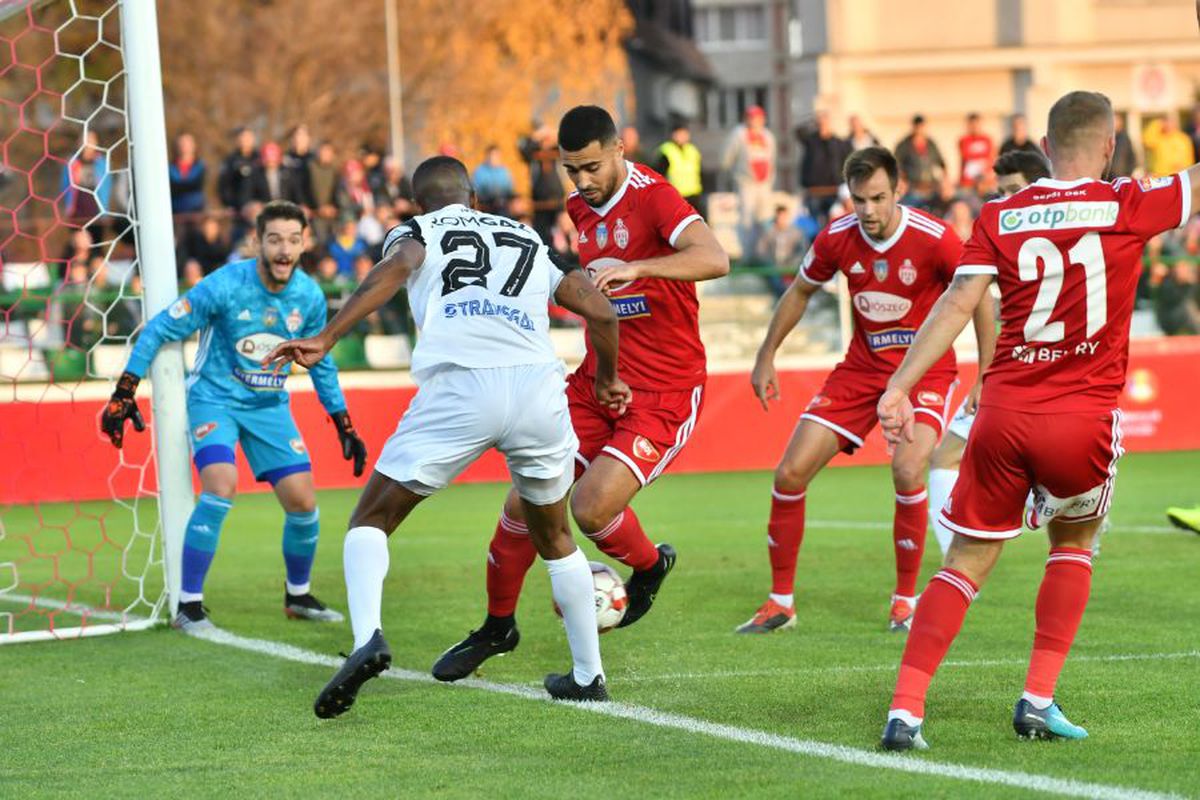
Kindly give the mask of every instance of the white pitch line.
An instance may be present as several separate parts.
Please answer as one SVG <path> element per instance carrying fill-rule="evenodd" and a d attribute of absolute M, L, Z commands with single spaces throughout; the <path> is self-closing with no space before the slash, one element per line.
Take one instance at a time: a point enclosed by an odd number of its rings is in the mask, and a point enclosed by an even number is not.
<path fill-rule="evenodd" d="M 948 779 L 1011 787 L 1052 794 L 1096 800 L 1176 800 L 1180 796 L 1124 787 L 1031 774 L 932 761 L 907 755 L 884 753 L 811 740 L 805 740 L 737 726 L 716 723 L 632 704 L 614 703 L 559 704 L 570 708 L 739 743 L 749 744 L 874 769 L 885 769 Z M 193 635 L 201 639 L 247 651 L 306 664 L 336 668 L 342 664 L 340 659 L 274 641 L 243 637 L 220 628 Z M 544 692 L 526 686 L 467 679 L 453 685 L 542 702 L 552 702 Z M 394 667 L 380 677 L 427 684 L 436 682 L 429 674 Z"/>
<path fill-rule="evenodd" d="M 872 672 L 896 672 L 899 662 L 889 664 L 869 665 L 834 665 L 813 667 L 777 668 L 754 670 L 719 670 L 708 672 L 690 672 L 649 675 L 628 674 L 622 677 L 623 681 L 641 682 L 654 681 L 716 679 L 748 677 L 771 677 L 807 674 L 830 674 Z M 1101 656 L 1070 656 L 1068 663 L 1089 662 L 1116 662 L 1200 659 L 1200 650 L 1169 653 L 1129 654 L 1117 654 Z M 1029 659 L 985 659 L 981 660 L 948 660 L 941 663 L 940 668 L 970 668 L 1004 666 L 1026 666 Z"/>
<path fill-rule="evenodd" d="M 891 522 L 885 522 L 869 520 L 865 521 L 835 520 L 809 520 L 806 525 L 812 527 L 820 527 L 838 529 L 850 529 L 891 530 L 893 526 Z M 1148 534 L 1167 534 L 1178 535 L 1188 533 L 1168 525 L 1125 525 L 1114 522 L 1110 531 L 1105 536 L 1114 535 L 1118 536 L 1123 533 Z"/>

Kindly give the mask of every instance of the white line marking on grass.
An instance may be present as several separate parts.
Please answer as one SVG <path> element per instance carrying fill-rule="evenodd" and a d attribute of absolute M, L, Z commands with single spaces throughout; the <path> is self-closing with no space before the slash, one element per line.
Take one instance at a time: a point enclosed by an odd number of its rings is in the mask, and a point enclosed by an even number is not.
<path fill-rule="evenodd" d="M 874 769 L 885 769 L 963 781 L 1012 787 L 1053 794 L 1099 800 L 1174 800 L 1180 796 L 1123 787 L 1039 775 L 931 761 L 909 755 L 892 754 L 791 737 L 664 712 L 648 707 L 624 703 L 560 704 L 569 708 L 744 744 L 749 744 Z M 247 651 L 306 664 L 336 668 L 342 663 L 340 659 L 278 642 L 243 637 L 221 629 L 192 634 L 197 638 Z M 454 685 L 541 702 L 553 702 L 544 692 L 525 686 L 466 678 Z M 437 682 L 428 673 L 392 668 L 380 677 L 428 684 Z"/>
<path fill-rule="evenodd" d="M 628 674 L 621 680 L 638 682 L 655 681 L 716 679 L 750 677 L 769 677 L 806 674 L 828 674 L 870 672 L 896 672 L 899 665 L 898 661 L 890 664 L 868 665 L 837 665 L 789 668 L 777 668 L 754 670 L 720 670 L 708 672 L 688 672 L 648 675 Z M 1068 663 L 1087 662 L 1116 662 L 1200 659 L 1200 650 L 1173 653 L 1119 654 L 1100 656 L 1071 656 Z M 1029 659 L 985 659 L 981 660 L 948 660 L 941 663 L 940 668 L 1011 666 L 1026 666 Z"/>
<path fill-rule="evenodd" d="M 819 527 L 837 529 L 848 529 L 891 530 L 893 526 L 892 522 L 869 520 L 860 521 L 846 520 L 810 520 L 805 524 L 810 527 Z M 1167 534 L 1178 535 L 1186 532 L 1168 525 L 1126 525 L 1114 521 L 1111 531 L 1104 536 L 1119 535 L 1123 533 L 1148 534 Z M 1026 529 L 1022 530 L 1027 533 L 1033 533 Z"/>

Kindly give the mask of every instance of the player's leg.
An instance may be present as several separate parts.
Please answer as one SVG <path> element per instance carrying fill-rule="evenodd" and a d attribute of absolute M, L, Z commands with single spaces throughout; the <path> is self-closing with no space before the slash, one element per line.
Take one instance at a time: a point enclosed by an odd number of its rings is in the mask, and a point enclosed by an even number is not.
<path fill-rule="evenodd" d="M 212 627 L 203 604 L 203 586 L 217 549 L 223 524 L 232 504 L 237 488 L 237 473 L 234 448 L 238 438 L 236 421 L 224 410 L 199 403 L 189 403 L 190 440 L 194 463 L 201 481 L 201 491 L 187 525 L 183 544 L 180 601 L 172 626 L 185 631 L 193 632 Z"/>
<path fill-rule="evenodd" d="M 271 485 L 285 515 L 282 533 L 282 550 L 286 571 L 283 609 L 288 618 L 340 623 L 345 618 L 338 612 L 330 609 L 312 595 L 309 580 L 319 537 L 319 514 L 310 458 L 304 441 L 287 406 L 273 406 L 259 409 L 241 409 L 230 412 L 238 424 L 242 449 L 257 480 Z"/>
<path fill-rule="evenodd" d="M 1054 700 L 1055 688 L 1078 629 L 1089 597 L 1092 573 L 1092 547 L 1103 521 L 1098 518 L 1078 523 L 1053 520 L 1047 525 L 1050 550 L 1035 607 L 1036 631 L 1023 693 L 1014 710 L 1014 728 L 1019 736 L 1030 738 L 1087 738 L 1086 730 L 1069 722 Z"/>
<path fill-rule="evenodd" d="M 363 683 L 375 677 L 390 667 L 392 656 L 382 632 L 381 611 L 383 585 L 390 563 L 387 538 L 408 515 L 434 489 L 415 482 L 405 485 L 374 470 L 356 506 L 342 547 L 348 606 L 354 638 L 354 649 L 342 666 L 319 694 L 314 704 L 314 712 L 320 718 L 339 716 L 352 706 Z"/>
<path fill-rule="evenodd" d="M 917 415 L 918 424 L 914 426 L 914 441 L 897 444 L 892 457 L 892 473 L 895 496 L 893 539 L 896 568 L 896 584 L 892 595 L 889 625 L 892 632 L 905 632 L 909 630 L 917 601 L 916 591 L 926 536 L 928 511 L 928 494 L 925 487 L 925 478 L 931 455 L 937 443 L 940 430 L 934 425 L 926 424 L 928 415 Z"/>
<path fill-rule="evenodd" d="M 938 515 L 949 496 L 958 477 L 959 467 L 966 444 L 966 438 L 958 434 L 955 424 L 960 417 L 956 414 L 941 441 L 935 449 L 931 458 L 928 483 L 929 503 L 928 502 L 929 520 L 943 556 L 948 550 L 953 533 L 938 521 Z"/>
<path fill-rule="evenodd" d="M 514 488 L 508 493 L 491 541 L 487 558 L 487 618 L 479 630 L 497 642 L 513 639 L 509 631 L 515 627 L 515 611 L 525 577 L 536 556 L 536 551 L 531 541 L 520 498 Z M 573 375 L 568 378 L 566 391 L 572 428 L 580 442 L 574 467 L 576 480 L 612 435 L 614 421 L 596 401 L 589 380 Z"/>
<path fill-rule="evenodd" d="M 772 492 L 767 541 L 772 577 L 772 587 L 768 599 L 749 620 L 736 629 L 738 633 L 765 633 L 795 625 L 794 586 L 798 552 L 804 536 L 805 516 L 805 497 L 808 487 L 817 474 L 845 444 L 832 428 L 811 419 L 802 419 L 794 431 L 776 468 Z"/>
<path fill-rule="evenodd" d="M 285 513 L 282 542 L 282 549 L 286 572 L 284 610 L 288 618 L 328 622 L 340 622 L 344 620 L 343 614 L 329 608 L 312 594 L 310 578 L 319 538 L 320 514 L 317 507 L 315 487 L 311 470 L 303 470 L 286 475 L 273 483 L 274 491 Z"/>
<path fill-rule="evenodd" d="M 1004 541 L 1020 535 L 1022 511 L 1030 485 L 1021 448 L 1027 435 L 1022 426 L 1027 419 L 1018 414 L 985 408 L 980 414 L 947 508 L 940 513 L 940 520 L 955 533 L 943 567 L 929 580 L 916 609 L 902 659 L 882 741 L 883 748 L 897 750 L 927 747 L 921 733 L 926 694 L 933 677 L 961 628 L 970 604 L 998 558 Z"/>

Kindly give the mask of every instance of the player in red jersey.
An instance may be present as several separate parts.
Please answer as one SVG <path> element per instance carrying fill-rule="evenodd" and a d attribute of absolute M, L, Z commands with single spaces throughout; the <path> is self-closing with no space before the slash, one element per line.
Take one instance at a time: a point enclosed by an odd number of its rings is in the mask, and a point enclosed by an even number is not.
<path fill-rule="evenodd" d="M 1091 545 L 1111 502 L 1117 460 L 1122 453 L 1118 399 L 1126 376 L 1130 321 L 1145 243 L 1153 236 L 1186 223 L 1200 188 L 1200 166 L 1175 176 L 1101 182 L 1115 148 L 1112 106 L 1105 96 L 1090 92 L 1071 92 L 1051 107 L 1044 144 L 1055 178 L 1041 179 L 1009 198 L 985 204 L 949 290 L 939 300 L 879 403 L 879 416 L 889 440 L 901 446 L 912 438 L 913 411 L 908 392 L 947 350 L 994 279 L 999 286 L 1004 318 L 994 361 L 985 376 L 980 408 L 964 456 L 960 476 L 939 518 L 955 533 L 943 567 L 926 586 L 904 653 L 881 745 L 894 750 L 926 747 L 921 728 L 928 685 L 959 630 L 972 600 L 994 565 L 1006 540 L 1019 536 L 1023 517 L 1029 527 L 1047 525 L 1050 550 L 1036 604 L 1036 631 L 1023 693 L 1015 706 L 1013 725 L 1019 737 L 1085 739 L 1086 730 L 1069 722 L 1054 700 L 1055 688 L 1088 599 L 1092 572 Z"/>
<path fill-rule="evenodd" d="M 803 315 L 812 294 L 841 271 L 847 280 L 854 310 L 855 333 L 847 354 L 803 413 L 776 470 L 768 529 L 768 543 L 772 574 L 772 593 L 751 619 L 736 629 L 740 633 L 765 633 L 795 625 L 793 590 L 798 552 L 804 534 L 806 489 L 817 474 L 839 451 L 853 453 L 876 423 L 875 407 L 888 378 L 905 353 L 923 319 L 948 284 L 962 247 L 953 230 L 932 216 L 898 204 L 896 159 L 887 149 L 872 146 L 852 153 L 843 170 L 856 213 L 834 221 L 816 237 L 796 280 L 780 300 L 758 354 L 752 376 L 752 386 L 764 408 L 780 394 L 774 363 L 775 352 Z M 930 456 L 943 431 L 956 373 L 954 353 L 946 353 L 910 393 L 921 424 L 912 440 L 896 448 L 891 464 L 896 493 L 893 535 L 897 574 L 889 622 L 893 631 L 907 631 L 916 602 L 916 586 L 926 533 L 927 495 L 924 482 Z M 995 336 L 991 304 L 979 303 L 976 330 L 981 342 Z"/>
<path fill-rule="evenodd" d="M 567 388 L 572 424 L 580 443 L 571 512 L 580 529 L 603 552 L 634 569 L 626 585 L 629 604 L 621 626 L 633 624 L 647 612 L 676 558 L 673 547 L 650 542 L 629 504 L 638 491 L 660 476 L 690 438 L 702 406 L 706 369 L 705 352 L 699 336 L 696 282 L 728 274 L 729 259 L 701 217 L 662 176 L 643 166 L 627 162 L 611 116 L 602 108 L 581 105 L 568 112 L 560 122 L 558 137 L 564 168 L 578 190 L 567 201 L 567 209 L 578 231 L 580 260 L 599 288 L 609 295 L 620 319 L 619 371 L 633 393 L 628 407 L 612 409 L 599 405 L 593 390 L 596 355 L 589 349 L 581 366 L 569 377 Z M 487 563 L 488 614 L 483 626 L 443 654 L 431 671 L 438 680 L 453 681 L 471 674 L 486 658 L 513 650 L 519 641 L 514 612 L 524 578 L 536 555 L 515 493 L 509 494 L 490 545 Z"/>

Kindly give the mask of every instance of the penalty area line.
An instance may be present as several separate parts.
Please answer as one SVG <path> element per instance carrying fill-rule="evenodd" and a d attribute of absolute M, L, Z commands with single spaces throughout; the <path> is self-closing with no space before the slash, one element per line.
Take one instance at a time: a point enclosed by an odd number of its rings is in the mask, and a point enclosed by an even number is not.
<path fill-rule="evenodd" d="M 561 703 L 550 699 L 543 691 L 522 685 L 500 683 L 471 678 L 446 687 L 450 690 L 465 688 L 512 696 L 531 701 L 554 703 L 568 708 L 737 743 L 747 744 L 873 769 L 883 769 L 954 780 L 1011 787 L 1052 794 L 1096 800 L 1175 800 L 1180 796 L 1131 788 L 1032 774 L 933 761 L 907 754 L 895 754 L 791 737 L 754 729 L 713 722 L 628 703 Z M 244 637 L 219 628 L 191 635 L 195 638 L 245 651 L 310 665 L 338 668 L 343 660 L 284 643 Z M 393 667 L 379 677 L 425 684 L 438 683 L 428 673 Z"/>

